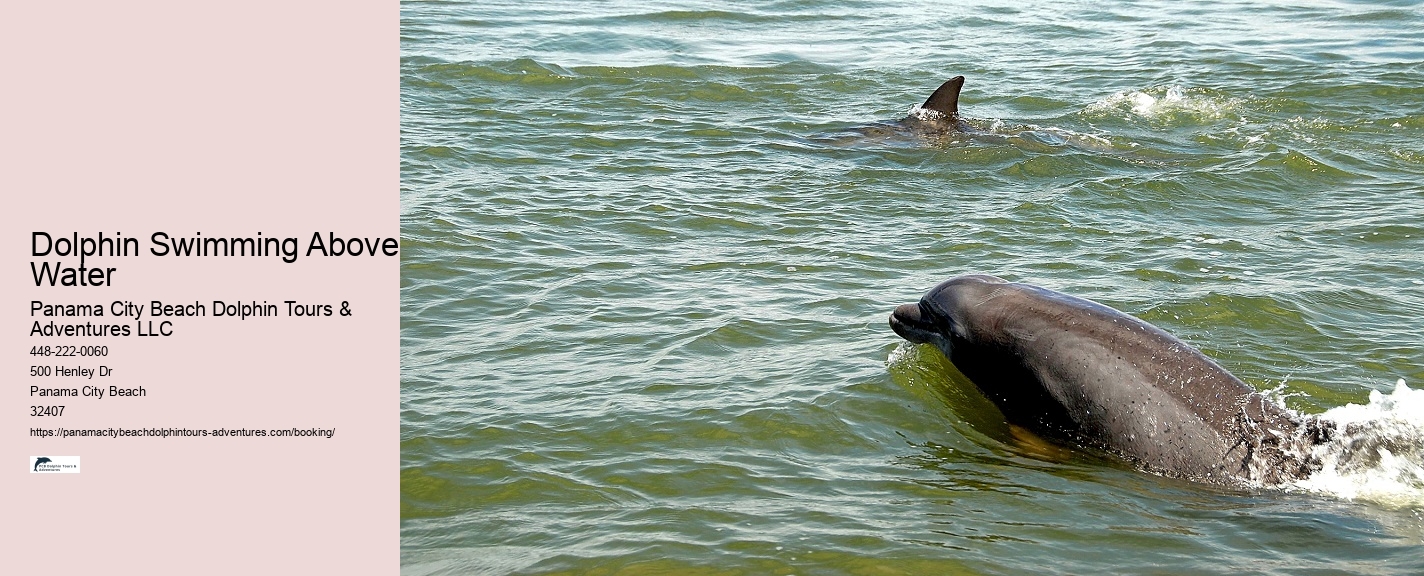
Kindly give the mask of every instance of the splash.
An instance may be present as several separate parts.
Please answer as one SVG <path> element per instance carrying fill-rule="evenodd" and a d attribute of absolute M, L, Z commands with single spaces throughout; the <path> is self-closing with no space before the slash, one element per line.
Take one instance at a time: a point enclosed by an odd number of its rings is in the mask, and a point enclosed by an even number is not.
<path fill-rule="evenodd" d="M 1178 85 L 1137 91 L 1118 92 L 1089 106 L 1086 111 L 1095 115 L 1114 115 L 1123 114 L 1153 120 L 1210 121 L 1234 116 L 1234 111 L 1239 104 L 1236 100 L 1204 93 L 1199 90 L 1188 91 Z"/>
<path fill-rule="evenodd" d="M 916 346 L 905 342 L 899 342 L 891 351 L 887 358 L 886 363 L 887 367 L 899 367 L 913 361 Z"/>
<path fill-rule="evenodd" d="M 927 122 L 943 122 L 951 120 L 950 116 L 937 110 L 924 108 L 919 104 L 914 104 L 907 112 L 907 117 Z"/>
<path fill-rule="evenodd" d="M 1351 499 L 1367 500 L 1393 507 L 1424 507 L 1424 389 L 1412 390 L 1400 378 L 1391 394 L 1371 391 L 1367 405 L 1350 404 L 1332 409 L 1320 415 L 1321 421 L 1334 422 L 1337 432 L 1334 438 L 1313 448 L 1311 453 L 1324 465 L 1320 471 L 1294 483 L 1295 488 Z"/>
<path fill-rule="evenodd" d="M 1170 107 L 1181 107 L 1184 102 L 1184 90 L 1177 86 L 1173 86 L 1168 88 L 1165 94 L 1160 98 L 1141 92 L 1132 92 L 1125 95 L 1132 106 L 1132 112 L 1140 116 L 1153 116 Z"/>

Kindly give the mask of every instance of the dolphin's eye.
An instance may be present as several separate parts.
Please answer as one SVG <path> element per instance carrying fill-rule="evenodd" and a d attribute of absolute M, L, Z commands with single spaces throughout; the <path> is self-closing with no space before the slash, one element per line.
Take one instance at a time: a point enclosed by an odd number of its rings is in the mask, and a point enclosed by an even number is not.
<path fill-rule="evenodd" d="M 942 328 L 945 334 L 967 339 L 967 335 L 964 332 L 964 327 L 949 314 L 942 312 L 929 302 L 925 301 L 920 301 L 920 311 L 922 320 L 930 324 Z"/>
<path fill-rule="evenodd" d="M 935 325 L 943 325 L 947 326 L 953 324 L 947 315 L 941 313 L 935 309 L 935 307 L 924 301 L 920 301 L 920 312 L 923 319 Z"/>

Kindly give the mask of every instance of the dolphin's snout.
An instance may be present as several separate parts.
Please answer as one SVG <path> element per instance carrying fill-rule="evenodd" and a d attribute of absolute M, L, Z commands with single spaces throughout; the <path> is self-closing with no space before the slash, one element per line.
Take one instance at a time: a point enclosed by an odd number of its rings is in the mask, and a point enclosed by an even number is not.
<path fill-rule="evenodd" d="M 919 344 L 925 340 L 914 336 L 923 323 L 920 305 L 917 303 L 898 305 L 890 316 L 889 323 L 892 330 L 905 339 Z"/>
<path fill-rule="evenodd" d="M 921 317 L 921 311 L 919 303 L 911 303 L 909 304 L 903 304 L 896 307 L 892 314 L 892 318 L 898 319 L 903 322 L 907 322 L 915 324 L 919 324 Z"/>

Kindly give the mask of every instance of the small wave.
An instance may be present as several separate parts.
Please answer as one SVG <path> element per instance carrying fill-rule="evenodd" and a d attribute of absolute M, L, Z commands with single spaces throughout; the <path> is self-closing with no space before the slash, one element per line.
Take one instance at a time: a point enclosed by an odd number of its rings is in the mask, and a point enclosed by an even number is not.
<path fill-rule="evenodd" d="M 1296 488 L 1350 499 L 1366 500 L 1394 507 L 1424 507 L 1424 389 L 1412 390 L 1400 378 L 1391 394 L 1371 391 L 1367 405 L 1350 404 L 1329 410 L 1319 416 L 1322 421 L 1335 423 L 1337 433 L 1333 439 L 1313 448 L 1312 453 L 1322 464 L 1321 470 L 1293 484 Z"/>
<path fill-rule="evenodd" d="M 1098 134 L 1086 133 L 1058 127 L 1046 127 L 1030 124 L 1014 128 L 1006 127 L 1002 121 L 996 120 L 989 130 L 993 133 L 1007 137 L 1010 142 L 1023 149 L 1047 152 L 1066 147 L 1072 147 L 1090 151 L 1107 153 L 1131 150 L 1133 145 L 1119 145 L 1109 138 Z"/>
<path fill-rule="evenodd" d="M 1049 153 L 1067 147 L 1071 147 L 1098 152 L 1114 152 L 1133 149 L 1136 144 L 1119 145 L 1106 136 L 1055 127 L 1030 124 L 1012 126 L 1000 119 L 981 119 L 962 117 L 951 117 L 941 112 L 915 105 L 906 112 L 908 117 L 933 126 L 944 126 L 953 121 L 964 134 L 986 141 L 1006 143 L 1027 151 Z"/>

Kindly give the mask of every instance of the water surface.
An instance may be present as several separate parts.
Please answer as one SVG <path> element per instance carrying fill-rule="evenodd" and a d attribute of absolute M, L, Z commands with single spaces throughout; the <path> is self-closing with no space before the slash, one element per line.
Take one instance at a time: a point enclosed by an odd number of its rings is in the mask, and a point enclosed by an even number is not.
<path fill-rule="evenodd" d="M 1193 344 L 1253 386 L 1311 414 L 1392 397 L 1399 379 L 1418 389 L 1424 379 L 1424 7 L 1418 2 L 981 3 L 974 6 L 802 1 L 736 3 L 584 2 L 406 2 L 402 4 L 402 572 L 409 574 L 746 574 L 1421 573 L 1424 564 L 1424 480 L 1399 467 L 1384 492 L 1225 489 L 1145 475 L 1124 464 L 1020 436 L 937 351 L 901 342 L 885 325 L 889 311 L 952 275 L 980 271 L 1088 297 L 1146 319 Z M 960 109 L 975 134 L 919 135 L 887 129 L 946 79 L 966 75 Z"/>

